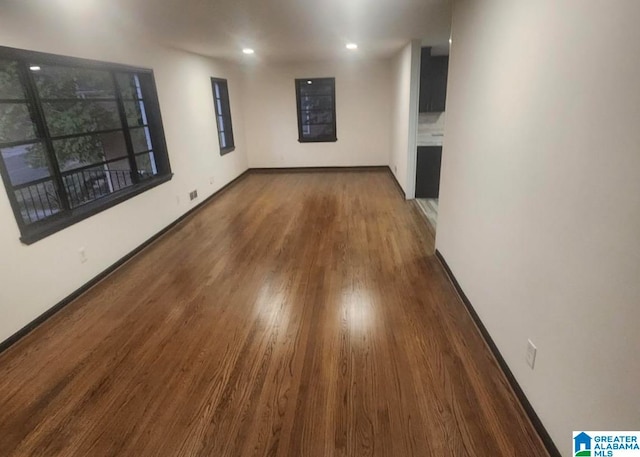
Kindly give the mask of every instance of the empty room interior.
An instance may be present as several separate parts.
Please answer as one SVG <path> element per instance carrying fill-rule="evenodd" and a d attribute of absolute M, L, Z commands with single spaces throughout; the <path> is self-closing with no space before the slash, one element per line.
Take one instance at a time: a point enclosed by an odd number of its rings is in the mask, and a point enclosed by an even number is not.
<path fill-rule="evenodd" d="M 0 456 L 506 456 L 622 455 L 584 441 L 592 431 L 640 431 L 640 37 L 640 3 L 628 1 L 386 0 L 205 0 L 4 0 L 0 5 L 0 362 Z"/>

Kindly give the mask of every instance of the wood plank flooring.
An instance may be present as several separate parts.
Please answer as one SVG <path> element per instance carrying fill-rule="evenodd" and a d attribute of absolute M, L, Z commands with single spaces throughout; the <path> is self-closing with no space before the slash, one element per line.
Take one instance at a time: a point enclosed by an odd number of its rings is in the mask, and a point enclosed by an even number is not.
<path fill-rule="evenodd" d="M 434 255 L 432 235 L 414 206 L 404 201 L 387 171 L 354 172 L 251 173 L 0 356 L 0 456 L 476 456 L 545 456 L 546 452 Z"/>

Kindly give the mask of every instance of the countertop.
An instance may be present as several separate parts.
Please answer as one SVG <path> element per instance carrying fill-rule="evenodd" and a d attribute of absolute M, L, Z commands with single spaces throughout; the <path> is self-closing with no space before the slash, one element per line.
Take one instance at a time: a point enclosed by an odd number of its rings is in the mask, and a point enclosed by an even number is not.
<path fill-rule="evenodd" d="M 420 113 L 419 118 L 417 132 L 417 146 L 442 146 L 444 133 L 444 113 Z"/>
<path fill-rule="evenodd" d="M 442 146 L 443 142 L 443 134 L 438 134 L 424 133 L 422 134 L 418 133 L 417 146 Z"/>

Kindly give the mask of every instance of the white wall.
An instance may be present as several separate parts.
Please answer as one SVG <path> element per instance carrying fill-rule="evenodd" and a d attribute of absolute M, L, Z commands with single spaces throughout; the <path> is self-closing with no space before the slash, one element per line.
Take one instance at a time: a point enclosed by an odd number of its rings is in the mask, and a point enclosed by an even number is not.
<path fill-rule="evenodd" d="M 390 167 L 408 199 L 415 195 L 415 172 L 417 152 L 417 135 L 418 113 L 420 66 L 420 51 L 421 45 L 419 41 L 415 40 L 406 45 L 392 60 L 392 82 L 391 87 L 392 95 L 392 118 L 391 122 L 392 130 L 391 134 L 392 138 L 389 161 Z"/>
<path fill-rule="evenodd" d="M 408 149 L 409 133 L 409 116 L 411 77 L 411 43 L 408 43 L 392 60 L 392 91 L 393 95 L 392 106 L 392 140 L 390 152 L 389 166 L 406 195 Z"/>
<path fill-rule="evenodd" d="M 165 133 L 174 179 L 170 181 L 29 246 L 21 245 L 19 231 L 4 188 L 0 187 L 0 341 L 5 339 L 169 224 L 196 204 L 246 170 L 247 166 L 243 121 L 241 115 L 242 93 L 236 68 L 202 57 L 145 43 L 144 37 L 131 36 L 124 31 L 109 27 L 110 12 L 92 10 L 89 6 L 64 0 L 52 0 L 39 4 L 35 2 L 5 2 L 0 13 L 0 45 L 120 63 L 154 69 Z M 220 158 L 210 82 L 211 76 L 228 77 L 237 150 Z M 80 264 L 78 252 L 79 247 L 86 247 L 88 263 Z M 198 188 L 199 200 L 188 202 L 188 191 Z M 119 22 L 127 19 L 115 17 Z"/>
<path fill-rule="evenodd" d="M 562 454 L 570 456 L 571 430 L 640 430 L 640 234 L 640 28 L 640 2 L 587 0 L 519 2 L 503 0 L 460 0 L 455 4 L 438 227 L 437 244 Z M 524 362 L 527 337 L 538 345 L 538 358 L 533 372 Z"/>
<path fill-rule="evenodd" d="M 252 168 L 335 166 L 367 166 L 388 165 L 390 138 L 390 69 L 388 60 L 363 60 L 354 55 L 353 58 L 328 62 L 276 64 L 259 63 L 245 68 L 244 112 L 247 128 L 247 144 L 249 163 Z M 337 143 L 298 143 L 298 131 L 295 88 L 295 78 L 336 77 L 336 97 Z"/>

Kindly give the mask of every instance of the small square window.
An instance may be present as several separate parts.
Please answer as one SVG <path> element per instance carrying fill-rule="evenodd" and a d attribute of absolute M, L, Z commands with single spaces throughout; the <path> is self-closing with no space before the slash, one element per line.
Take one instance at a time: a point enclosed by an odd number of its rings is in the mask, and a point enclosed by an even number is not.
<path fill-rule="evenodd" d="M 335 78 L 305 78 L 295 80 L 296 86 L 297 110 L 299 137 L 299 142 L 337 142 L 336 127 L 335 90 Z"/>

